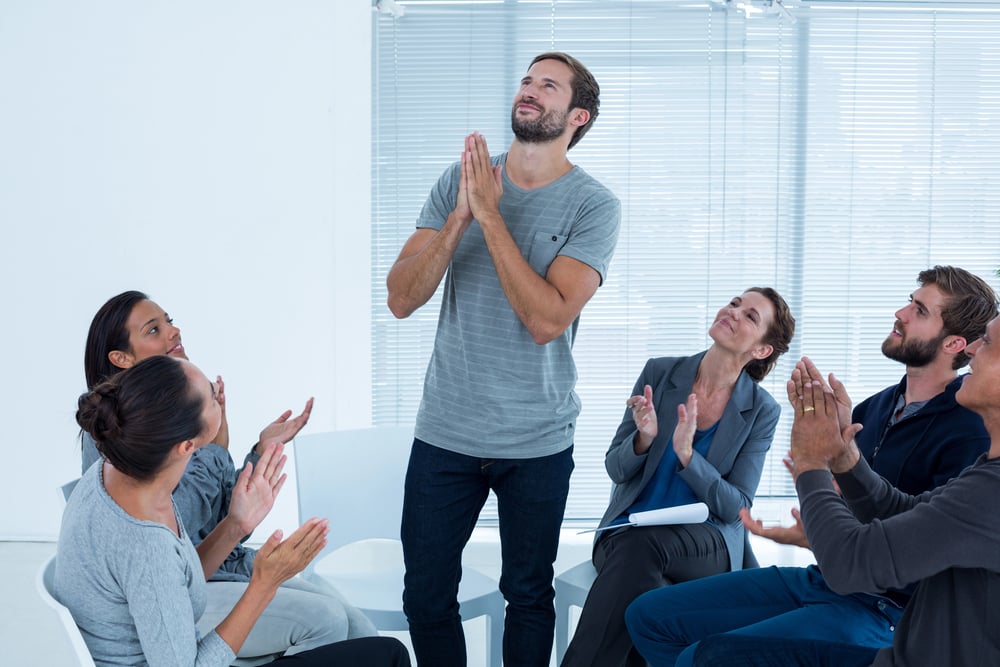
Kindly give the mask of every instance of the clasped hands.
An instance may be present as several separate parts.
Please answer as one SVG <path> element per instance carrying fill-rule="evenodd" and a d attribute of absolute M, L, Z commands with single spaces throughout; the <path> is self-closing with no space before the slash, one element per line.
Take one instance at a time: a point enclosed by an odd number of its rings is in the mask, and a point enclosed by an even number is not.
<path fill-rule="evenodd" d="M 461 167 L 459 189 L 456 201 L 455 212 L 463 223 L 468 224 L 475 218 L 481 225 L 485 222 L 489 223 L 494 215 L 499 218 L 499 202 L 503 193 L 502 176 L 502 166 L 493 166 L 485 138 L 478 131 L 466 136 L 465 144 L 461 159 Z"/>
<path fill-rule="evenodd" d="M 861 456 L 853 438 L 862 426 L 851 422 L 852 408 L 850 399 L 843 384 L 831 373 L 827 384 L 813 362 L 806 356 L 797 363 L 786 386 L 789 401 L 795 412 L 791 440 L 791 450 L 783 462 L 794 478 L 807 469 L 827 469 L 837 472 L 845 472 L 854 466 Z M 794 508 L 790 511 L 796 523 L 791 526 L 764 527 L 763 522 L 753 518 L 747 509 L 740 510 L 741 521 L 748 531 L 781 544 L 810 548 L 798 508 Z"/>
<path fill-rule="evenodd" d="M 826 469 L 835 472 L 845 472 L 854 466 L 861 457 L 853 437 L 862 429 L 862 424 L 851 424 L 851 402 L 843 384 L 831 373 L 827 384 L 813 362 L 806 356 L 797 363 L 786 386 L 789 401 L 795 411 L 791 435 L 790 462 L 789 469 L 794 479 L 805 470 Z"/>

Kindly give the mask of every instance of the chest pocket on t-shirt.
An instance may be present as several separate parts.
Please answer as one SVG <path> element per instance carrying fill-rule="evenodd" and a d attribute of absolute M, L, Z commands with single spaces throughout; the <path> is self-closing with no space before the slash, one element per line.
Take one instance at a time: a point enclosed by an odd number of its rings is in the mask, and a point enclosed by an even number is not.
<path fill-rule="evenodd" d="M 540 275 L 544 277 L 547 273 L 548 267 L 568 240 L 568 236 L 539 231 L 535 233 L 527 256 L 527 260 L 531 267 Z"/>

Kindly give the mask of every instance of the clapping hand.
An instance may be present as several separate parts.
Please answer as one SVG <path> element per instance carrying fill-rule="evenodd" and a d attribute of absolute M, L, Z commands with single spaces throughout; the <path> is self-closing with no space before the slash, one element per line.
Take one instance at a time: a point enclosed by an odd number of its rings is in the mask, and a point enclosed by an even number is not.
<path fill-rule="evenodd" d="M 255 447 L 255 451 L 259 451 L 263 447 L 269 444 L 276 443 L 284 444 L 292 440 L 308 421 L 312 410 L 314 398 L 310 397 L 306 403 L 303 412 L 294 419 L 290 419 L 292 411 L 288 409 L 260 432 L 259 440 Z"/>
<path fill-rule="evenodd" d="M 795 478 L 803 471 L 814 469 L 833 469 L 836 461 L 838 467 L 851 458 L 854 435 L 861 429 L 861 424 L 850 424 L 849 411 L 846 424 L 840 423 L 845 404 L 849 408 L 850 403 L 842 384 L 831 375 L 831 384 L 835 384 L 841 394 L 823 382 L 822 375 L 808 357 L 803 357 L 794 370 L 787 386 L 789 400 L 795 410 L 791 438 L 791 458 L 793 462 L 792 473 Z"/>
<path fill-rule="evenodd" d="M 679 404 L 677 408 L 678 412 L 678 420 L 672 439 L 674 451 L 681 466 L 686 468 L 689 464 L 693 455 L 693 440 L 697 427 L 697 397 L 692 392 L 689 396 L 686 404 Z"/>
<path fill-rule="evenodd" d="M 831 391 L 838 406 L 838 421 L 840 425 L 845 446 L 839 456 L 832 461 L 831 468 L 833 472 L 838 473 L 845 472 L 853 468 L 861 457 L 855 438 L 856 434 L 862 430 L 863 424 L 851 424 L 851 402 L 844 385 L 831 373 L 829 377 Z"/>
<path fill-rule="evenodd" d="M 216 399 L 221 407 L 222 415 L 220 427 L 216 436 L 213 440 L 213 443 L 223 448 L 228 450 L 229 446 L 229 432 L 226 408 L 225 385 L 221 375 L 217 375 Z"/>
<path fill-rule="evenodd" d="M 259 550 L 255 558 L 252 577 L 266 582 L 269 586 L 276 587 L 302 571 L 326 545 L 326 537 L 329 531 L 328 519 L 310 518 L 287 539 L 282 542 L 282 531 L 276 530 Z"/>
<path fill-rule="evenodd" d="M 844 386 L 831 372 L 828 377 L 829 385 L 824 379 L 810 359 L 804 357 L 797 362 L 792 375 L 794 381 L 797 371 L 799 379 L 806 378 L 818 381 L 824 392 L 833 397 L 837 410 L 838 421 L 842 429 L 850 425 L 852 417 L 852 402 Z M 789 396 L 788 394 L 789 403 L 796 408 L 796 401 L 803 397 L 798 392 L 792 393 L 793 382 L 791 380 L 788 385 Z"/>
<path fill-rule="evenodd" d="M 268 514 L 287 477 L 282 471 L 288 458 L 283 454 L 284 445 L 276 442 L 266 446 L 256 465 L 248 463 L 241 472 L 234 487 L 229 510 L 229 517 L 237 522 L 243 534 L 250 534 Z"/>
<path fill-rule="evenodd" d="M 739 511 L 739 516 L 745 528 L 751 533 L 771 540 L 777 543 L 787 545 L 793 545 L 808 549 L 810 547 L 798 508 L 792 508 L 791 513 L 795 521 L 793 526 L 783 526 L 765 527 L 760 519 L 753 519 L 748 509 L 744 508 Z"/>
<path fill-rule="evenodd" d="M 658 423 L 655 408 L 653 404 L 652 389 L 650 385 L 645 385 L 642 395 L 631 396 L 625 404 L 632 410 L 632 416 L 638 430 L 638 435 L 634 444 L 636 454 L 646 453 L 658 433 Z"/>

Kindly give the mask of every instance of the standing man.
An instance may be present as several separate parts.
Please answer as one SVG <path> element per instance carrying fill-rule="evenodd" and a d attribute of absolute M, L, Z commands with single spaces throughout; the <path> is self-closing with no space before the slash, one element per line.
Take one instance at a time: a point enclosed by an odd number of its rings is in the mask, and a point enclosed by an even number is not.
<path fill-rule="evenodd" d="M 919 273 L 920 288 L 911 294 L 910 303 L 895 313 L 896 321 L 882 348 L 885 355 L 906 365 L 906 375 L 900 383 L 870 397 L 853 411 L 853 420 L 865 427 L 856 434 L 856 447 L 872 468 L 890 483 L 912 493 L 931 489 L 954 477 L 989 449 L 990 441 L 981 417 L 955 401 L 963 380 L 956 371 L 968 364 L 967 345 L 980 338 L 997 312 L 996 294 L 984 280 L 960 268 L 937 266 Z M 625 617 L 635 645 L 646 660 L 655 665 L 691 665 L 703 639 L 722 634 L 757 640 L 797 639 L 795 645 L 786 644 L 786 665 L 810 664 L 825 642 L 876 649 L 891 644 L 896 626 L 913 591 L 907 588 L 840 594 L 829 587 L 819 567 L 753 568 L 650 592 L 635 600 Z M 791 528 L 765 529 L 745 515 L 744 523 L 751 531 L 784 543 L 809 546 L 801 524 Z M 842 422 L 853 421 L 849 403 L 840 406 Z M 714 647 L 713 656 L 735 644 L 736 639 Z"/>
<path fill-rule="evenodd" d="M 599 85 L 582 63 L 564 53 L 545 53 L 534 58 L 515 95 L 511 116 L 514 139 L 508 152 L 491 158 L 484 138 L 476 132 L 466 137 L 461 159 L 438 180 L 387 279 L 389 309 L 403 319 L 427 302 L 444 279 L 444 295 L 435 343 L 425 380 L 407 475 L 401 531 L 406 569 L 403 600 L 415 654 L 423 667 L 465 666 L 466 652 L 457 599 L 462 553 L 491 488 L 497 496 L 502 556 L 500 588 L 507 602 L 504 641 L 504 663 L 521 667 L 549 665 L 554 626 L 553 569 L 571 473 L 575 423 L 580 409 L 572 349 L 581 310 L 604 280 L 617 238 L 621 207 L 615 195 L 567 159 L 567 151 L 583 137 L 598 115 Z"/>

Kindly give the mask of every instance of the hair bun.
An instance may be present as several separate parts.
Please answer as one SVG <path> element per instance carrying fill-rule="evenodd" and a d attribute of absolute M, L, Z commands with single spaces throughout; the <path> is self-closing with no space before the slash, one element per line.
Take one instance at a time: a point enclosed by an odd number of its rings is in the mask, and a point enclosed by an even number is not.
<path fill-rule="evenodd" d="M 163 467 L 170 454 L 180 443 L 198 438 L 204 429 L 205 389 L 197 390 L 185 366 L 180 360 L 164 355 L 154 355 L 104 381 L 79 398 L 77 421 L 83 429 L 92 435 L 99 451 L 114 468 L 123 474 L 138 480 L 152 480 Z"/>
<path fill-rule="evenodd" d="M 104 381 L 92 391 L 82 395 L 78 401 L 77 422 L 82 429 L 91 435 L 96 443 L 103 443 L 109 440 L 117 440 L 121 434 L 121 426 L 118 407 L 118 385 Z"/>

